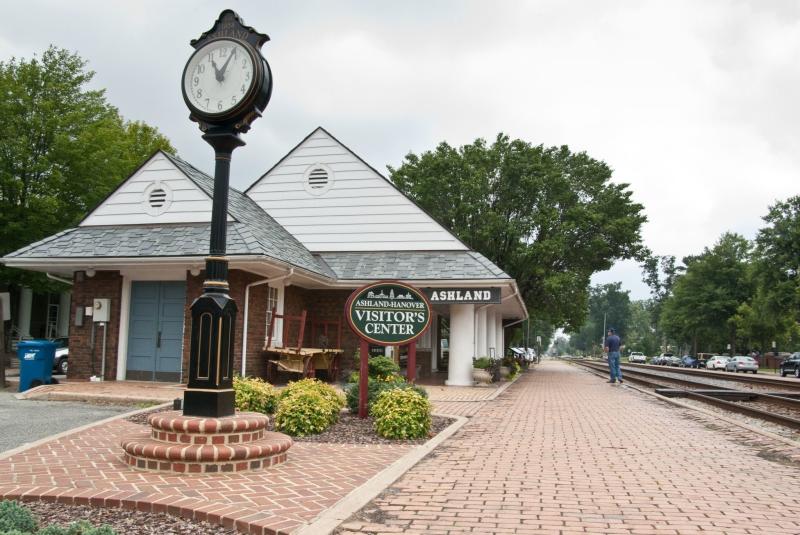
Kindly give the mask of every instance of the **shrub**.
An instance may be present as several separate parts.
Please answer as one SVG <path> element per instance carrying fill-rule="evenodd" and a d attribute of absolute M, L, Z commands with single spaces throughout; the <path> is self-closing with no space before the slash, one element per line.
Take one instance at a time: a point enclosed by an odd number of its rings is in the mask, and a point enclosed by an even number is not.
<path fill-rule="evenodd" d="M 368 371 L 369 377 L 382 378 L 398 375 L 400 371 L 399 365 L 391 357 L 383 356 L 377 356 L 368 359 Z"/>
<path fill-rule="evenodd" d="M 296 392 L 281 399 L 278 404 L 278 408 L 275 418 L 275 424 L 277 429 L 290 435 L 300 437 L 320 433 L 328 428 L 335 420 L 333 416 L 335 409 L 331 402 L 318 392 L 309 389 Z"/>
<path fill-rule="evenodd" d="M 473 368 L 484 369 L 488 369 L 491 365 L 491 358 L 484 356 L 474 360 Z"/>
<path fill-rule="evenodd" d="M 375 420 L 375 430 L 381 437 L 396 439 L 410 439 L 426 437 L 430 433 L 431 419 L 431 403 L 417 392 L 409 388 L 391 390 L 382 392 L 372 407 L 371 413 Z"/>
<path fill-rule="evenodd" d="M 94 527 L 85 520 L 81 520 L 72 524 L 66 528 L 55 526 L 50 526 L 37 532 L 36 535 L 117 535 L 115 531 L 108 526 Z"/>
<path fill-rule="evenodd" d="M 395 389 L 410 389 L 416 392 L 425 398 L 428 397 L 427 391 L 417 385 L 409 384 L 402 377 L 394 376 L 380 380 L 370 377 L 368 380 L 368 389 L 367 410 L 371 406 L 382 392 Z M 345 390 L 347 406 L 351 413 L 358 413 L 360 387 L 357 382 L 346 386 Z"/>
<path fill-rule="evenodd" d="M 236 408 L 242 411 L 250 411 L 268 414 L 274 414 L 277 408 L 278 395 L 272 385 L 258 378 L 244 378 L 236 376 L 233 381 L 233 385 L 235 394 L 235 404 Z"/>
<path fill-rule="evenodd" d="M 512 360 L 509 365 L 510 371 L 509 379 L 513 379 L 515 377 L 520 373 L 521 367 L 519 363 L 515 360 Z"/>
<path fill-rule="evenodd" d="M 15 501 L 2 501 L 0 504 L 0 533 L 5 532 L 17 531 L 26 532 L 34 532 L 37 527 L 37 523 L 30 511 Z"/>
<path fill-rule="evenodd" d="M 331 410 L 331 423 L 335 423 L 338 419 L 339 414 L 341 410 L 345 405 L 345 400 L 343 395 L 332 386 L 316 379 L 309 378 L 291 382 L 279 393 L 279 400 L 284 400 L 297 394 L 308 392 L 315 393 L 322 397 L 330 404 Z"/>

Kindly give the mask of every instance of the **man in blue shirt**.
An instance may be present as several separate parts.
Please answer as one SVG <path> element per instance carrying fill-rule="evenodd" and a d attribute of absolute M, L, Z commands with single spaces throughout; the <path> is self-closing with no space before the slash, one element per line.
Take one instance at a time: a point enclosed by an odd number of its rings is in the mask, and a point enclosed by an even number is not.
<path fill-rule="evenodd" d="M 608 328 L 608 335 L 605 342 L 605 350 L 608 355 L 608 362 L 610 374 L 610 378 L 609 383 L 614 383 L 618 380 L 621 385 L 623 380 L 620 368 L 620 354 L 621 340 L 615 333 L 614 328 Z"/>

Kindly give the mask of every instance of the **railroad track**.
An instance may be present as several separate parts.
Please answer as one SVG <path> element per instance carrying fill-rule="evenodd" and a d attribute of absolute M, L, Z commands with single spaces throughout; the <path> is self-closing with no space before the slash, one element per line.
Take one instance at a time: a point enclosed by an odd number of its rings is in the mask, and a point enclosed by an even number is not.
<path fill-rule="evenodd" d="M 743 374 L 726 372 L 719 370 L 714 370 L 674 367 L 660 366 L 649 364 L 638 364 L 626 363 L 621 365 L 628 369 L 645 369 L 667 371 L 685 374 L 689 376 L 708 377 L 725 380 L 755 384 L 761 384 L 800 391 L 800 380 L 793 378 L 792 379 L 775 376 L 752 374 L 745 373 Z"/>
<path fill-rule="evenodd" d="M 734 412 L 778 424 L 800 432 L 800 392 L 774 392 L 768 393 L 736 390 L 689 379 L 662 375 L 668 370 L 663 370 L 661 374 L 654 370 L 634 370 L 629 366 L 625 366 L 624 380 L 655 390 L 657 393 L 671 397 L 684 397 L 704 402 Z M 602 363 L 574 360 L 569 360 L 574 363 L 587 368 L 604 377 L 608 376 L 607 365 Z M 793 415 L 782 414 L 773 410 L 765 410 L 750 406 L 742 402 L 759 402 L 763 404 L 778 405 L 788 409 Z M 674 388 L 675 384 L 692 388 Z M 784 386 L 781 382 L 774 386 Z"/>

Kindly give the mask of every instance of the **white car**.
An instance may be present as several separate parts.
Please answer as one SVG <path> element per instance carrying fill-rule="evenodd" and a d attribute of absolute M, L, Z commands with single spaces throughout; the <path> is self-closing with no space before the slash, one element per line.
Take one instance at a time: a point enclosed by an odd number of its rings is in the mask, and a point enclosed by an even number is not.
<path fill-rule="evenodd" d="M 752 357 L 746 356 L 735 356 L 731 359 L 729 359 L 725 366 L 725 371 L 744 372 L 750 371 L 754 374 L 756 374 L 758 370 L 758 364 Z"/>
<path fill-rule="evenodd" d="M 646 363 L 647 357 L 641 352 L 631 352 L 628 358 L 628 362 L 631 363 Z"/>
<path fill-rule="evenodd" d="M 708 359 L 706 366 L 707 369 L 724 369 L 730 357 L 716 355 Z"/>

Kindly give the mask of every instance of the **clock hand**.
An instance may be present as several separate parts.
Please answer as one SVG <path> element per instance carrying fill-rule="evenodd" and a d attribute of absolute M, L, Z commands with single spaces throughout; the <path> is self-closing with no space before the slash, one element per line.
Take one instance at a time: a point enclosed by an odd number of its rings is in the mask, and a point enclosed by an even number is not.
<path fill-rule="evenodd" d="M 221 68 L 219 73 L 221 78 L 217 78 L 221 81 L 225 80 L 224 79 L 224 74 L 228 65 L 230 62 L 232 58 L 236 53 L 236 49 L 234 48 L 233 47 L 231 53 L 226 61 Z"/>
<path fill-rule="evenodd" d="M 214 60 L 212 59 L 211 58 L 211 63 L 213 68 L 214 68 L 215 73 L 215 77 L 218 81 L 222 81 L 223 79 L 222 73 L 221 73 Z"/>

